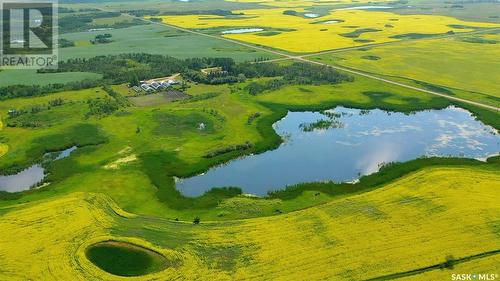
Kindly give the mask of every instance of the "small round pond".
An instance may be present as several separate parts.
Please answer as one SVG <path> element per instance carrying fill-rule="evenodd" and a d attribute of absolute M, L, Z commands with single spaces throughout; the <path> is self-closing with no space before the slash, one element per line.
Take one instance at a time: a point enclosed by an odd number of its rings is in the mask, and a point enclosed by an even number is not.
<path fill-rule="evenodd" d="M 299 183 L 324 181 L 347 182 L 354 181 L 362 176 L 376 172 L 382 165 L 392 162 L 404 162 L 424 156 L 449 156 L 482 159 L 500 152 L 500 137 L 495 129 L 476 120 L 470 112 L 456 107 L 450 107 L 440 110 L 429 110 L 408 114 L 389 112 L 378 110 L 363 110 L 338 107 L 324 112 L 289 112 L 287 116 L 274 124 L 274 129 L 285 141 L 279 148 L 261 154 L 244 157 L 214 168 L 203 174 L 189 178 L 177 180 L 176 186 L 185 196 L 198 196 L 214 187 L 240 187 L 246 194 L 265 195 L 269 191 L 280 189 Z"/>
<path fill-rule="evenodd" d="M 320 23 L 325 24 L 334 24 L 342 22 L 338 20 L 327 20 L 325 21 Z"/>
<path fill-rule="evenodd" d="M 259 28 L 243 28 L 239 29 L 236 29 L 224 31 L 220 32 L 223 34 L 235 34 L 250 33 L 263 31 L 265 29 Z"/>
<path fill-rule="evenodd" d="M 308 18 L 316 18 L 320 16 L 319 14 L 315 13 L 305 13 L 304 16 Z"/>
<path fill-rule="evenodd" d="M 86 252 L 86 257 L 98 267 L 107 272 L 115 275 L 124 276 L 139 276 L 163 270 L 168 266 L 167 259 L 162 255 L 156 252 L 146 248 L 125 242 L 111 241 L 106 241 L 95 244 L 89 247 Z"/>

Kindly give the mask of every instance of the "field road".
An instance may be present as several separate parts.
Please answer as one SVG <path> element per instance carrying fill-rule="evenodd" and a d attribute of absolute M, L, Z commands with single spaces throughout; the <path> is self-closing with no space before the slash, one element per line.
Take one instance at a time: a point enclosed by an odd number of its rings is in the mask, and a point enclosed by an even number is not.
<path fill-rule="evenodd" d="M 306 59 L 301 57 L 296 57 L 295 60 L 306 62 L 319 65 L 328 66 L 333 68 L 339 70 L 353 74 L 359 75 L 368 78 L 380 81 L 410 89 L 442 97 L 452 100 L 466 103 L 500 112 L 500 108 L 493 106 L 485 104 L 451 96 L 433 91 L 428 90 L 408 85 L 398 82 L 379 77 L 352 69 L 337 66 L 333 66 L 323 63 Z"/>
<path fill-rule="evenodd" d="M 424 89 L 408 85 L 398 82 L 379 77 L 357 70 L 336 66 L 329 65 L 325 63 L 314 61 L 306 58 L 306 57 L 329 53 L 337 52 L 369 47 L 370 46 L 363 46 L 350 48 L 346 48 L 338 50 L 333 50 L 316 53 L 295 56 L 278 51 L 231 39 L 204 33 L 161 22 L 153 21 L 140 17 L 135 16 L 130 14 L 122 13 L 122 15 L 132 18 L 141 20 L 148 23 L 166 26 L 171 28 L 177 30 L 196 35 L 229 42 L 242 46 L 280 56 L 284 58 L 273 60 L 264 61 L 269 62 L 281 60 L 294 60 L 318 65 L 330 67 L 334 69 L 357 75 L 406 88 L 433 95 L 449 99 L 450 100 L 461 102 L 500 112 L 500 108 L 493 106 L 469 100 L 451 96 L 437 92 Z M 91 6 L 93 8 L 108 12 L 120 12 L 118 11 L 102 9 L 101 7 Z M 474 32 L 469 32 L 464 34 L 478 33 L 481 31 L 492 31 L 500 28 L 496 28 L 494 29 L 482 30 Z M 445 36 L 448 37 L 456 36 L 459 34 L 452 34 Z M 394 43 L 392 42 L 388 42 L 383 44 Z"/>

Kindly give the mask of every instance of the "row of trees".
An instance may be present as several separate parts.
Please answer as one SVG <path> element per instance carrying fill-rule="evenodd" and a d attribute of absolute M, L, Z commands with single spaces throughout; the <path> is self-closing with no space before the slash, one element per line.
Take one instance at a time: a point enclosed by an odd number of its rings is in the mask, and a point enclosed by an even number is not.
<path fill-rule="evenodd" d="M 81 81 L 71 82 L 64 84 L 51 84 L 43 86 L 35 85 L 15 85 L 3 87 L 0 88 L 0 100 L 4 100 L 12 98 L 40 96 L 45 94 L 63 91 L 72 90 L 76 90 L 90 88 L 102 85 L 104 81 L 98 80 L 87 79 Z"/>
<path fill-rule="evenodd" d="M 242 82 L 249 78 L 270 77 L 278 77 L 265 83 L 252 83 L 247 87 L 248 92 L 255 95 L 267 90 L 274 90 L 288 84 L 306 84 L 339 83 L 345 81 L 352 81 L 352 77 L 341 73 L 329 67 L 297 62 L 292 64 L 283 65 L 268 63 L 236 63 L 232 58 L 203 58 L 179 59 L 167 56 L 138 53 L 130 54 L 99 56 L 91 58 L 75 58 L 59 63 L 59 68 L 55 70 L 51 69 L 38 70 L 39 73 L 68 72 L 89 72 L 102 74 L 103 80 L 87 80 L 65 84 L 53 84 L 45 86 L 11 86 L 0 88 L 0 100 L 17 97 L 25 97 L 42 95 L 48 93 L 67 90 L 74 90 L 94 87 L 107 84 L 129 83 L 131 85 L 138 85 L 140 81 L 180 73 L 189 80 L 196 82 L 208 84 L 220 84 Z M 216 68 L 219 70 L 203 73 L 201 70 L 207 68 Z M 102 35 L 105 40 L 110 37 Z"/>
<path fill-rule="evenodd" d="M 80 58 L 70 59 L 64 62 L 59 62 L 57 70 L 46 69 L 37 71 L 42 73 L 61 72 L 78 72 L 82 71 L 102 74 L 104 79 L 111 83 L 129 83 L 133 80 L 143 80 L 156 77 L 166 76 L 186 70 L 186 62 L 172 57 L 157 55 L 145 54 L 128 54 L 116 55 L 98 56 L 91 58 Z"/>
<path fill-rule="evenodd" d="M 90 40 L 91 43 L 94 44 L 101 44 L 110 43 L 114 41 L 111 39 L 112 35 L 108 33 L 104 34 L 99 34 L 95 36 L 94 40 Z"/>
<path fill-rule="evenodd" d="M 58 19 L 59 31 L 61 33 L 66 33 L 71 32 L 82 31 L 86 30 L 90 28 L 99 28 L 106 27 L 103 25 L 97 25 L 93 24 L 94 19 L 103 18 L 110 18 L 117 17 L 121 15 L 119 12 L 104 12 L 98 11 L 96 12 L 87 13 L 79 14 L 74 14 L 61 17 Z"/>
<path fill-rule="evenodd" d="M 76 44 L 72 41 L 62 38 L 58 40 L 59 47 L 61 48 L 74 47 L 75 45 Z"/>
<path fill-rule="evenodd" d="M 109 86 L 105 86 L 102 88 L 110 97 L 100 98 L 96 98 L 87 100 L 87 104 L 89 108 L 87 115 L 87 117 L 92 115 L 100 117 L 106 116 L 114 113 L 121 108 L 125 107 L 130 106 L 130 101 L 119 93 L 115 91 Z"/>
<path fill-rule="evenodd" d="M 60 62 L 58 70 L 43 70 L 39 72 L 74 72 L 79 71 L 101 73 L 103 77 L 114 83 L 121 83 L 125 82 L 136 84 L 138 80 L 143 80 L 156 77 L 166 76 L 176 73 L 181 73 L 187 78 L 196 82 L 211 84 L 219 84 L 241 82 L 248 78 L 267 77 L 276 77 L 281 76 L 287 83 L 291 81 L 302 84 L 311 84 L 321 82 L 336 83 L 348 80 L 348 76 L 340 73 L 330 67 L 313 65 L 306 63 L 295 63 L 288 65 L 257 63 L 244 63 L 236 64 L 232 58 L 193 58 L 183 60 L 167 56 L 146 54 L 141 54 L 131 54 L 100 56 L 88 59 L 84 58 L 71 59 L 65 62 Z M 201 69 L 217 67 L 221 71 L 213 71 L 207 74 L 200 72 Z"/>
<path fill-rule="evenodd" d="M 119 103 L 115 100 L 111 98 L 107 97 L 103 98 L 99 98 L 89 99 L 87 103 L 89 110 L 87 114 L 87 116 L 88 116 L 92 115 L 101 117 L 104 116 L 109 115 L 117 111 L 120 107 Z"/>
<path fill-rule="evenodd" d="M 353 81 L 353 77 L 339 72 L 330 67 L 314 65 L 306 63 L 294 63 L 290 65 L 283 66 L 272 64 L 253 64 L 249 69 L 253 71 L 246 75 L 255 75 L 252 77 L 262 77 L 257 74 L 259 73 L 263 73 L 273 77 L 279 76 L 280 78 L 269 80 L 265 82 L 253 82 L 246 86 L 246 89 L 250 95 L 256 95 L 266 91 L 271 91 L 276 90 L 286 85 L 290 85 L 295 84 L 300 85 L 323 84 L 335 84 L 343 82 Z"/>
<path fill-rule="evenodd" d="M 8 118 L 14 118 L 21 115 L 29 113 L 34 114 L 46 109 L 49 110 L 53 107 L 57 107 L 63 105 L 64 103 L 64 99 L 60 98 L 56 98 L 56 99 L 51 100 L 45 105 L 34 105 L 30 106 L 20 109 L 10 109 L 8 112 Z"/>
<path fill-rule="evenodd" d="M 7 127 L 16 127 L 31 128 L 35 128 L 43 126 L 43 121 L 41 121 L 34 115 L 45 110 L 50 110 L 54 107 L 62 106 L 66 102 L 61 98 L 57 98 L 52 100 L 49 100 L 47 104 L 39 104 L 28 106 L 18 109 L 10 109 L 8 112 L 8 117 L 6 123 Z"/>

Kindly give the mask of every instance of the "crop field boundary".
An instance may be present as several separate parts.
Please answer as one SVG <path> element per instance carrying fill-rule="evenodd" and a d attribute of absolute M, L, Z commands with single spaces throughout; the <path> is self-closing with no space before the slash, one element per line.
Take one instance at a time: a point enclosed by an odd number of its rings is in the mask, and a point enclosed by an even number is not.
<path fill-rule="evenodd" d="M 422 82 L 441 87 L 447 88 L 451 90 L 463 90 L 461 89 L 448 86 L 430 83 L 422 80 L 419 80 L 407 77 L 390 75 L 376 73 L 358 69 L 348 66 L 342 66 L 329 64 L 311 60 L 304 60 L 302 61 L 325 66 L 333 67 L 332 68 L 347 72 L 365 77 L 396 85 L 410 89 L 435 95 L 459 102 L 464 102 L 473 105 L 481 107 L 499 112 L 500 108 L 492 105 L 489 105 L 478 102 L 456 97 L 430 90 L 424 89 L 414 86 L 409 85 L 402 82 L 398 82 L 390 79 L 391 78 L 395 78 L 407 80 L 415 82 Z M 482 95 L 486 95 L 485 93 L 469 91 L 469 92 Z M 299 57 L 297 60 L 301 60 Z"/>
<path fill-rule="evenodd" d="M 451 34 L 439 35 L 433 37 L 421 38 L 409 39 L 371 44 L 361 45 L 363 46 L 350 47 L 334 49 L 300 55 L 279 58 L 256 62 L 259 63 L 264 63 L 284 61 L 290 60 L 294 58 L 304 58 L 323 55 L 340 53 L 358 50 L 369 49 L 393 45 L 403 44 L 404 43 L 416 41 L 428 41 L 459 37 L 488 33 L 494 31 L 499 31 L 500 27 L 498 28 L 487 28 L 479 30 L 468 32 L 464 32 Z"/>
<path fill-rule="evenodd" d="M 360 46 L 343 48 L 334 49 L 317 52 L 294 56 L 303 58 L 322 55 L 326 54 L 347 52 L 349 51 L 366 49 L 369 48 L 375 48 L 390 45 L 395 45 L 415 41 L 427 41 L 458 37 L 467 36 L 486 33 L 494 31 L 500 30 L 500 26 L 499 28 L 486 28 L 478 30 L 467 32 L 463 32 L 451 34 L 447 34 L 439 35 L 431 37 L 420 38 L 410 39 L 406 39 L 395 41 L 385 42 L 372 44 L 368 44 Z M 263 62 L 281 61 L 291 59 L 289 58 L 279 58 L 265 61 Z"/>
<path fill-rule="evenodd" d="M 391 274 L 373 278 L 367 279 L 364 281 L 392 280 L 420 274 L 426 272 L 439 269 L 441 270 L 446 269 L 452 269 L 454 265 L 469 262 L 475 260 L 492 256 L 500 254 L 500 249 L 496 249 L 498 250 L 494 250 L 481 253 L 461 258 L 451 260 L 441 263 L 429 266 L 408 271 Z"/>
<path fill-rule="evenodd" d="M 448 89 L 452 91 L 465 91 L 470 93 L 479 95 L 488 96 L 488 94 L 481 92 L 470 90 L 466 90 L 456 87 L 440 84 L 434 83 L 430 83 L 426 81 L 412 78 L 408 77 L 394 75 L 388 74 L 380 74 L 364 70 L 361 70 L 347 66 L 342 66 L 353 70 L 357 70 L 361 71 L 366 74 L 377 75 L 380 77 L 391 78 L 399 79 L 408 81 L 413 82 L 417 84 L 421 83 L 425 83 L 432 86 L 436 86 L 442 88 Z"/>
<path fill-rule="evenodd" d="M 387 83 L 422 92 L 441 97 L 455 101 L 462 102 L 484 108 L 500 112 L 500 108 L 493 106 L 473 101 L 461 98 L 459 98 L 440 93 L 433 91 L 428 90 L 398 82 L 390 80 L 366 73 L 356 69 L 351 69 L 344 67 L 337 66 L 333 66 L 328 64 L 310 60 L 298 57 L 294 59 L 300 61 L 301 61 L 318 65 L 330 67 L 339 70 L 353 74 L 376 80 Z"/>
<path fill-rule="evenodd" d="M 124 15 L 132 18 L 139 19 L 148 23 L 166 26 L 177 30 L 196 35 L 208 37 L 214 39 L 221 40 L 269 53 L 284 57 L 279 59 L 264 61 L 265 62 L 271 62 L 279 60 L 292 60 L 324 66 L 349 73 L 365 77 L 371 79 L 418 91 L 456 101 L 465 103 L 495 111 L 500 112 L 500 108 L 498 107 L 477 102 L 466 99 L 454 97 L 441 93 L 420 88 L 368 74 L 356 69 L 351 69 L 319 62 L 308 59 L 306 57 L 338 51 L 345 51 L 362 48 L 366 48 L 370 46 L 365 46 L 341 49 L 342 50 L 333 50 L 321 52 L 302 55 L 297 56 L 288 54 L 275 50 L 266 48 L 243 42 L 214 35 L 207 34 L 197 31 L 188 29 L 173 25 L 168 24 L 161 22 L 152 21 L 144 18 L 135 16 L 130 14 L 122 13 Z M 500 28 L 494 28 L 449 35 L 446 37 L 451 37 L 461 35 L 469 35 L 473 33 L 488 32 L 500 29 Z M 118 11 L 104 9 L 94 6 L 88 6 L 92 8 L 107 12 L 116 12 Z M 378 45 L 384 44 L 405 42 L 409 40 L 401 40 L 401 41 L 382 43 Z M 443 36 L 437 36 L 433 39 L 443 38 Z M 415 40 L 425 40 L 423 39 L 412 39 Z"/>
<path fill-rule="evenodd" d="M 133 19 L 138 19 L 147 23 L 159 25 L 164 26 L 180 31 L 192 34 L 206 37 L 219 40 L 225 41 L 236 44 L 246 47 L 254 49 L 284 57 L 293 58 L 294 56 L 275 50 L 254 45 L 255 44 L 245 43 L 240 41 L 209 34 L 207 34 L 197 31 L 161 22 L 154 21 L 119 11 L 108 9 L 104 9 L 100 7 L 88 5 L 87 7 L 105 12 L 116 12 L 120 13 L 125 16 L 129 17 Z"/>

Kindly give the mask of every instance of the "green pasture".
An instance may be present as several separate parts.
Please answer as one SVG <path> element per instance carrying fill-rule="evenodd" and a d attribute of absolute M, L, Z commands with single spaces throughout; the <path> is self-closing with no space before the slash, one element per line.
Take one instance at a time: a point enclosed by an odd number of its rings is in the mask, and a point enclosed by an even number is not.
<path fill-rule="evenodd" d="M 328 192 L 329 188 L 323 188 L 319 195 L 311 191 L 296 193 L 292 196 L 277 194 L 271 199 L 258 199 L 239 196 L 238 190 L 214 190 L 199 198 L 185 198 L 175 189 L 173 177 L 187 177 L 204 171 L 211 166 L 227 161 L 240 155 L 264 151 L 279 145 L 281 141 L 272 128 L 272 124 L 283 117 L 288 110 L 310 110 L 331 108 L 338 105 L 408 112 L 432 108 L 442 108 L 450 105 L 449 100 L 356 76 L 355 82 L 317 86 L 289 86 L 279 90 L 251 97 L 244 89 L 249 82 L 231 85 L 190 85 L 187 93 L 193 96 L 192 100 L 153 104 L 149 106 L 139 107 L 132 106 L 123 108 L 115 114 L 105 117 L 87 117 L 88 108 L 85 101 L 92 97 L 103 97 L 107 94 L 98 88 L 25 99 L 13 99 L 0 102 L 0 109 L 4 118 L 8 109 L 43 104 L 56 97 L 61 97 L 68 101 L 63 106 L 36 113 L 36 117 L 46 123 L 43 128 L 35 129 L 5 127 L 0 133 L 0 137 L 9 147 L 9 152 L 0 159 L 0 166 L 5 170 L 26 167 L 44 152 L 77 145 L 81 147 L 68 158 L 55 162 L 48 167 L 50 173 L 47 180 L 52 184 L 39 191 L 30 191 L 12 196 L 11 200 L 0 201 L 0 205 L 10 205 L 78 191 L 105 193 L 126 210 L 134 213 L 189 220 L 196 216 L 206 219 L 224 220 L 275 214 L 276 210 L 286 212 L 325 202 L 335 195 Z M 243 151 L 235 151 L 212 158 L 204 158 L 207 152 L 247 142 L 254 143 L 253 147 Z M 496 113 L 462 105 L 477 114 L 481 120 L 496 127 L 500 127 Z M 382 97 L 366 95 L 374 89 L 388 93 Z M 252 124 L 248 125 L 248 119 L 258 111 L 261 115 Z M 358 188 L 371 188 L 375 180 L 368 180 Z M 116 85 L 114 89 L 123 94 L 128 92 L 127 87 Z M 390 178 L 396 177 L 408 170 L 397 168 Z M 206 130 L 198 130 L 198 123 L 208 124 Z M 416 168 L 429 163 L 416 164 Z M 57 116 L 51 119 L 43 116 Z"/>
<path fill-rule="evenodd" d="M 491 2 L 485 1 L 473 1 L 451 2 L 444 0 L 409 0 L 407 4 L 397 9 L 393 9 L 392 12 L 405 15 L 407 14 L 414 15 L 428 14 L 449 16 L 468 21 L 487 22 L 500 23 L 499 10 L 499 4 L 492 1 Z"/>
<path fill-rule="evenodd" d="M 494 32 L 490 34 L 472 35 L 446 39 L 414 41 L 338 53 L 320 55 L 312 58 L 315 60 L 334 65 L 349 67 L 374 74 L 386 76 L 392 80 L 409 80 L 414 85 L 463 98 L 497 106 L 500 106 L 500 83 L 495 83 L 500 75 L 500 71 L 494 57 L 500 57 L 500 50 L 498 46 L 500 42 L 500 35 Z"/>
<path fill-rule="evenodd" d="M 230 57 L 238 61 L 252 61 L 259 58 L 276 58 L 277 56 L 234 44 L 229 42 L 219 40 L 180 32 L 165 26 L 154 24 L 104 31 L 112 35 L 113 43 L 90 45 L 85 43 L 93 39 L 98 34 L 105 33 L 101 31 L 72 33 L 60 35 L 59 37 L 75 42 L 76 46 L 74 47 L 63 48 L 59 50 L 61 60 L 66 60 L 72 58 L 88 58 L 100 55 L 118 54 L 127 53 L 145 53 L 167 55 L 180 58 L 203 57 Z"/>
<path fill-rule="evenodd" d="M 63 84 L 80 81 L 87 79 L 99 79 L 103 76 L 95 73 L 83 72 L 59 73 L 37 73 L 36 70 L 4 70 L 0 72 L 0 87 L 22 84 L 23 85 L 43 85 L 54 84 L 58 83 Z"/>
<path fill-rule="evenodd" d="M 93 24 L 98 25 L 112 25 L 118 23 L 125 22 L 129 22 L 133 20 L 129 16 L 123 15 L 121 15 L 117 17 L 103 18 L 97 18 L 93 20 Z"/>
<path fill-rule="evenodd" d="M 79 3 L 63 3 L 62 5 L 66 7 L 76 9 L 92 7 L 115 10 L 143 10 L 163 12 L 183 12 L 204 11 L 217 9 L 226 10 L 239 10 L 244 9 L 265 8 L 269 6 L 261 5 L 256 3 L 242 2 L 233 2 L 221 0 L 204 0 L 188 1 L 168 0 L 164 1 L 158 0 L 130 1 L 125 0 L 109 1 L 104 2 L 96 0 L 90 0 L 83 4 Z"/>

